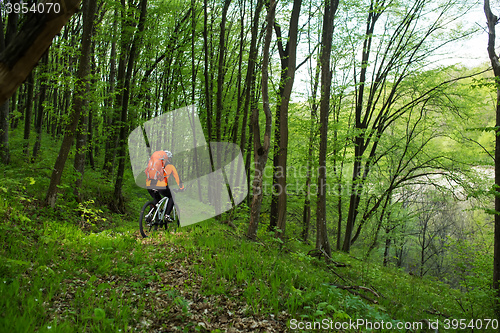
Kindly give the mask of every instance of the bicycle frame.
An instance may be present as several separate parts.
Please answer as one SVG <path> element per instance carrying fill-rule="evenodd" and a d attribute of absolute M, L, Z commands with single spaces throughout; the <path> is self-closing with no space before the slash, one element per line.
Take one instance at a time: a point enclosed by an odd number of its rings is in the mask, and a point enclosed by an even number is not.
<path fill-rule="evenodd" d="M 152 221 L 164 221 L 164 219 L 166 215 L 167 206 L 169 198 L 167 197 L 163 197 L 158 203 L 156 206 L 156 209 L 152 210 L 148 215 L 147 217 L 153 212 L 155 213 L 154 214 L 152 218 Z M 172 220 L 175 220 L 176 216 L 176 210 L 175 206 L 174 206 L 171 212 L 171 216 Z"/>

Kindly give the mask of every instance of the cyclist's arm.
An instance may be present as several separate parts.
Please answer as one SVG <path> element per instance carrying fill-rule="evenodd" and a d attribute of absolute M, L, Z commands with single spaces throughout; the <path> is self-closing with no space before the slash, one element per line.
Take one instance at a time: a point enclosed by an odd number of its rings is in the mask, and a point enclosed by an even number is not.
<path fill-rule="evenodd" d="M 166 166 L 165 169 L 167 172 L 167 174 L 173 174 L 174 177 L 178 185 L 181 190 L 184 189 L 184 186 L 181 180 L 180 179 L 176 169 L 172 164 L 170 164 Z M 168 171 L 167 169 L 168 167 Z"/>

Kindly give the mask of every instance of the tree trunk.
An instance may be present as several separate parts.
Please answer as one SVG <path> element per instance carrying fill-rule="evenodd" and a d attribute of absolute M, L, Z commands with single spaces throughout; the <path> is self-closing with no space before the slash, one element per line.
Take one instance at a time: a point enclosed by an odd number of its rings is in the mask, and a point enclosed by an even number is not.
<path fill-rule="evenodd" d="M 316 66 L 314 77 L 311 80 L 311 104 L 310 117 L 309 130 L 308 147 L 307 162 L 306 185 L 306 195 L 304 199 L 303 217 L 302 220 L 303 224 L 301 237 L 304 242 L 308 241 L 309 232 L 311 216 L 311 197 L 310 188 L 312 180 L 313 170 L 313 166 L 314 140 L 316 136 L 317 122 L 317 112 L 319 105 L 316 97 L 318 90 L 320 78 L 320 66 Z M 308 34 L 309 53 L 312 54 L 311 41 L 312 40 L 311 33 L 311 27 L 309 21 Z M 312 59 L 310 61 L 310 67 L 313 68 Z M 311 3 L 310 5 L 309 11 L 311 11 Z"/>
<path fill-rule="evenodd" d="M 389 229 L 386 229 L 386 236 L 384 252 L 383 262 L 383 266 L 387 266 L 389 259 L 389 253 L 390 249 L 391 239 L 389 235 Z"/>
<path fill-rule="evenodd" d="M 85 166 L 87 146 L 88 126 L 89 122 L 88 109 L 88 98 L 84 99 L 82 107 L 82 111 L 80 115 L 79 124 L 76 133 L 76 149 L 73 166 L 75 170 L 78 174 L 73 188 L 75 196 L 80 200 L 79 189 L 82 184 Z M 86 90 L 89 91 L 89 85 L 87 85 Z"/>
<path fill-rule="evenodd" d="M 288 41 L 284 50 L 281 44 L 281 34 L 279 28 L 277 28 L 278 47 L 280 50 L 281 66 L 280 91 L 276 113 L 275 134 L 274 168 L 273 179 L 273 193 L 270 217 L 270 229 L 273 230 L 277 226 L 276 236 L 282 238 L 285 236 L 287 203 L 286 182 L 287 152 L 288 142 L 288 108 L 295 75 L 299 16 L 302 0 L 294 0 L 289 26 Z"/>
<path fill-rule="evenodd" d="M 127 72 L 125 77 L 123 95 L 120 132 L 118 150 L 118 156 L 119 160 L 118 163 L 117 176 L 115 184 L 114 193 L 115 207 L 118 212 L 124 212 L 124 202 L 122 193 L 123 177 L 125 166 L 126 151 L 128 127 L 127 119 L 128 113 L 128 107 L 130 99 L 130 89 L 133 69 L 139 46 L 141 42 L 142 36 L 141 36 L 144 30 L 147 8 L 147 0 L 141 0 L 140 6 L 141 10 L 138 27 L 130 50 L 127 68 Z"/>
<path fill-rule="evenodd" d="M 24 154 L 27 160 L 29 160 L 29 141 L 31 129 L 31 123 L 33 106 L 34 92 L 34 83 L 33 72 L 31 72 L 28 77 L 26 82 L 27 88 L 26 103 L 24 121 L 24 135 L 23 137 L 24 141 L 23 146 Z"/>
<path fill-rule="evenodd" d="M 258 0 L 255 10 L 252 22 L 250 47 L 249 54 L 247 71 L 245 81 L 244 92 L 243 114 L 240 147 L 242 152 L 248 151 L 248 156 L 250 156 L 251 146 L 251 139 L 252 135 L 250 134 L 248 140 L 246 137 L 246 132 L 248 124 L 248 115 L 250 106 L 255 99 L 256 81 L 256 73 L 255 68 L 257 63 L 258 51 L 257 42 L 259 30 L 259 18 L 263 7 L 264 1 L 262 0 Z M 250 175 L 249 169 L 249 163 L 245 163 L 246 167 L 247 175 Z"/>
<path fill-rule="evenodd" d="M 105 105 L 107 110 L 104 121 L 105 135 L 105 147 L 103 171 L 110 177 L 113 171 L 115 145 L 116 131 L 116 127 L 115 123 L 117 119 L 117 113 L 113 104 L 113 99 L 115 90 L 116 72 L 116 42 L 114 39 L 111 44 L 110 59 L 110 67 L 108 79 L 108 97 L 105 101 Z M 117 20 L 116 17 L 113 23 L 113 32 L 116 32 Z M 114 14 L 117 14 L 116 10 Z"/>
<path fill-rule="evenodd" d="M 208 143 L 212 138 L 212 104 L 210 84 L 210 74 L 209 76 L 210 62 L 209 56 L 210 54 L 209 50 L 208 31 L 208 1 L 204 0 L 204 26 L 203 30 L 204 48 L 204 84 L 205 94 L 206 118 Z"/>
<path fill-rule="evenodd" d="M 224 4 L 222 14 L 220 26 L 219 47 L 218 63 L 217 84 L 216 107 L 216 138 L 217 142 L 221 142 L 221 125 L 223 106 L 222 100 L 223 96 L 224 78 L 226 70 L 225 69 L 225 55 L 227 52 L 225 37 L 226 35 L 226 28 L 227 14 L 231 0 L 224 0 Z"/>
<path fill-rule="evenodd" d="M 0 105 L 6 101 L 22 83 L 51 44 L 54 37 L 68 21 L 73 14 L 78 10 L 80 0 L 54 0 L 54 3 L 60 3 L 61 12 L 57 13 L 53 12 L 44 14 L 32 13 L 30 12 L 26 14 L 26 20 L 21 31 L 15 37 L 7 47 L 5 51 L 0 54 Z"/>
<path fill-rule="evenodd" d="M 269 51 L 272 37 L 272 30 L 275 14 L 276 0 L 271 0 L 270 6 L 266 20 L 267 20 L 266 33 L 264 42 L 262 72 L 262 89 L 263 109 L 265 113 L 266 123 L 263 144 L 261 141 L 259 119 L 259 112 L 258 108 L 254 108 L 252 114 L 252 122 L 254 142 L 254 155 L 255 171 L 253 183 L 253 191 L 250 209 L 250 219 L 247 237 L 253 240 L 256 240 L 258 226 L 260 218 L 260 214 L 263 194 L 262 188 L 263 182 L 263 171 L 267 162 L 270 144 L 270 137 L 272 118 L 269 101 L 268 84 Z"/>
<path fill-rule="evenodd" d="M 24 95 L 25 89 L 25 85 L 21 85 L 16 92 L 12 95 L 14 96 L 11 97 L 16 99 L 16 103 L 13 102 L 13 106 L 14 104 L 15 106 L 12 107 L 13 111 L 20 110 L 22 110 L 23 106 L 22 102 L 22 98 Z M 11 129 L 17 129 L 19 120 L 20 120 L 20 116 L 14 116 L 11 120 Z"/>
<path fill-rule="evenodd" d="M 245 40 L 245 22 L 246 4 L 245 0 L 240 5 L 240 22 L 239 45 L 238 65 L 237 78 L 237 103 L 235 116 L 234 121 L 231 132 L 231 142 L 236 144 L 238 135 L 240 114 L 242 109 L 243 101 L 244 89 L 242 90 L 242 83 L 243 59 Z"/>
<path fill-rule="evenodd" d="M 495 193 L 495 208 L 496 214 L 494 214 L 494 251 L 493 274 L 493 287 L 496 291 L 495 308 L 495 312 L 498 319 L 500 320 L 500 216 L 498 212 L 500 212 L 500 88 L 497 84 L 496 118 L 496 125 L 495 129 L 496 134 L 495 147 L 495 185 L 494 189 Z M 497 24 L 498 18 L 491 12 L 489 0 L 484 0 L 484 11 L 487 19 L 489 36 L 488 45 L 488 53 L 493 69 L 493 70 L 497 83 L 500 78 L 500 61 L 495 51 L 495 25 Z"/>
<path fill-rule="evenodd" d="M 43 103 L 45 102 L 47 91 L 47 85 L 48 79 L 46 74 L 48 71 L 48 50 L 42 58 L 43 70 L 42 75 L 43 76 L 39 79 L 40 83 L 40 93 L 37 108 L 37 115 L 35 123 L 36 140 L 34 145 L 32 157 L 31 162 L 35 162 L 39 152 L 41 145 L 42 128 L 43 112 Z"/>
<path fill-rule="evenodd" d="M 326 198 L 327 194 L 326 177 L 326 161 L 328 130 L 328 123 L 330 104 L 330 90 L 332 74 L 330 67 L 330 63 L 335 14 L 340 0 L 331 0 L 326 3 L 323 21 L 322 44 L 322 48 L 320 57 L 321 71 L 321 89 L 320 112 L 320 137 L 319 158 L 318 181 L 318 185 L 316 225 L 317 229 L 316 245 L 316 249 L 324 251 L 330 258 L 331 254 L 331 248 L 328 240 L 326 214 Z"/>
<path fill-rule="evenodd" d="M 8 137 L 9 123 L 9 103 L 10 102 L 6 101 L 0 105 L 0 158 L 1 162 L 5 164 L 9 164 L 10 160 L 9 143 Z M 2 16 L 0 11 L 0 54 L 5 50 L 6 42 L 4 38 L 3 32 L 4 30 L 3 25 L 3 21 Z"/>
<path fill-rule="evenodd" d="M 9 122 L 9 102 L 7 101 L 0 105 L 0 159 L 3 164 L 9 164 L 10 162 L 9 139 L 8 140 Z"/>
<path fill-rule="evenodd" d="M 89 62 L 90 64 L 91 38 L 93 30 L 94 18 L 96 11 L 96 0 L 89 0 L 84 2 L 83 17 L 83 28 L 80 60 L 77 75 L 77 81 L 75 85 L 74 100 L 74 107 L 73 111 L 70 115 L 70 121 L 67 126 L 62 145 L 55 163 L 50 182 L 46 197 L 46 203 L 53 208 L 55 205 L 57 197 L 57 187 L 60 183 L 64 167 L 71 147 L 74 140 L 76 130 L 87 91 L 86 91 L 88 76 L 90 69 Z"/>
<path fill-rule="evenodd" d="M 88 147 L 87 152 L 89 163 L 92 169 L 95 170 L 95 159 L 94 155 L 98 153 L 97 148 L 98 146 L 94 140 L 94 125 L 93 127 L 94 122 L 92 108 L 89 108 L 88 121 Z"/>
<path fill-rule="evenodd" d="M 354 229 L 354 225 L 358 212 L 358 208 L 361 196 L 362 188 L 361 177 L 362 179 L 362 157 L 366 148 L 364 138 L 364 130 L 366 130 L 367 125 L 361 118 L 364 105 L 364 92 L 368 67 L 368 63 L 375 24 L 380 16 L 381 12 L 374 13 L 374 5 L 372 0 L 368 14 L 365 38 L 363 46 L 360 77 L 358 90 L 356 91 L 355 124 L 356 136 L 354 140 L 355 148 L 352 181 L 348 215 L 346 225 L 343 247 L 343 251 L 350 252 L 352 233 Z"/>

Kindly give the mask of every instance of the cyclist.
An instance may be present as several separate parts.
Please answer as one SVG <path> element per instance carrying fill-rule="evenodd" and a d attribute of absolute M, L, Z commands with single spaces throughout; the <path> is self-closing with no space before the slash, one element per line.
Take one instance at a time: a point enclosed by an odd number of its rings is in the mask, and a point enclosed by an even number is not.
<path fill-rule="evenodd" d="M 184 190 L 184 185 L 180 179 L 176 169 L 172 162 L 172 153 L 167 150 L 163 151 L 156 151 L 151 157 L 148 166 L 145 171 L 147 176 L 146 185 L 149 193 L 155 201 L 155 206 L 164 196 L 169 198 L 166 211 L 166 217 L 167 221 L 172 222 L 170 215 L 174 205 L 171 191 L 168 185 L 168 178 L 173 175 L 178 185 L 180 190 Z"/>

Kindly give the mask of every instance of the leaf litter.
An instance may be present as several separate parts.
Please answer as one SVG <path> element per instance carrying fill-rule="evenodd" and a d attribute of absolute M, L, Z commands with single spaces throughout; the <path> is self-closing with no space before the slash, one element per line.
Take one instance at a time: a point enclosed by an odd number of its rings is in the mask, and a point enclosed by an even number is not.
<path fill-rule="evenodd" d="M 145 262 L 151 264 L 141 264 L 142 270 L 125 273 L 96 275 L 84 268 L 79 271 L 79 276 L 63 280 L 61 292 L 53 296 L 50 303 L 45 302 L 49 321 L 56 318 L 60 323 L 69 320 L 74 322 L 89 319 L 82 310 L 82 302 L 86 303 L 83 307 L 90 308 L 94 306 L 96 310 L 90 316 L 94 319 L 98 316 L 112 316 L 123 312 L 124 320 L 128 321 L 129 331 L 150 332 L 227 332 L 231 333 L 242 332 L 284 332 L 288 330 L 286 324 L 290 317 L 284 310 L 278 314 L 254 314 L 244 300 L 244 286 L 226 286 L 226 294 L 217 294 L 205 295 L 202 290 L 203 276 L 196 274 L 195 265 L 203 265 L 202 261 L 195 258 L 195 254 L 187 253 L 181 246 L 168 242 L 160 233 L 158 237 L 144 239 L 137 235 L 137 243 L 141 244 Z M 126 256 L 120 255 L 119 259 L 123 261 L 132 261 L 135 249 Z M 182 233 L 176 233 L 176 237 L 183 237 Z M 113 259 L 113 264 L 117 265 L 117 259 Z M 227 281 L 218 281 L 218 283 L 227 283 Z"/>

